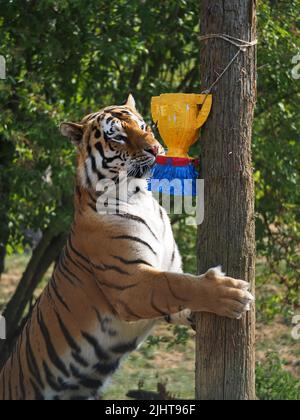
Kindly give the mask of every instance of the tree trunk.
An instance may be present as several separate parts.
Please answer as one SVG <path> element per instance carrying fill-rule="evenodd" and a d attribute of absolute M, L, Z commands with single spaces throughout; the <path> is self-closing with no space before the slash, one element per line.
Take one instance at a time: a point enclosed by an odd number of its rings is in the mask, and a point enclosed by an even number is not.
<path fill-rule="evenodd" d="M 203 131 L 202 140 L 202 176 L 205 180 L 205 221 L 199 228 L 198 239 L 199 272 L 203 274 L 208 268 L 221 265 L 228 275 L 251 282 L 253 293 L 255 285 L 255 238 L 254 189 L 251 150 L 252 127 L 256 95 L 256 48 L 252 47 L 242 52 L 215 88 L 212 113 Z M 197 315 L 196 398 L 200 400 L 255 400 L 255 308 L 240 321 L 232 321 L 207 314 Z M 201 35 L 216 34 L 226 34 L 247 41 L 256 39 L 256 0 L 201 0 Z M 201 42 L 201 77 L 203 89 L 207 89 L 211 85 L 237 52 L 236 47 L 220 39 L 211 39 Z"/>
<path fill-rule="evenodd" d="M 0 370 L 11 351 L 13 345 L 20 332 L 20 327 L 23 315 L 27 305 L 32 299 L 35 290 L 43 277 L 53 262 L 57 260 L 66 241 L 67 235 L 64 233 L 53 234 L 50 227 L 44 234 L 40 242 L 34 251 L 31 259 L 13 296 L 9 302 L 3 314 L 6 321 L 7 338 L 3 341 L 0 341 Z"/>

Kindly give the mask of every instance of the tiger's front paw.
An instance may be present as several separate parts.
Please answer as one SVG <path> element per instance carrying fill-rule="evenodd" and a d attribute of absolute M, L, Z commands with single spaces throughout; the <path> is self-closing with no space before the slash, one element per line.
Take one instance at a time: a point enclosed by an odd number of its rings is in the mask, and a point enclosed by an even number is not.
<path fill-rule="evenodd" d="M 203 308 L 203 312 L 209 312 L 223 317 L 227 317 L 233 319 L 241 319 L 246 312 L 251 310 L 251 307 L 254 301 L 253 295 L 249 292 L 250 284 L 242 280 L 239 280 L 228 277 L 222 272 L 221 267 L 217 267 L 209 270 L 205 275 L 200 277 L 201 283 L 201 288 L 203 295 L 201 301 Z"/>

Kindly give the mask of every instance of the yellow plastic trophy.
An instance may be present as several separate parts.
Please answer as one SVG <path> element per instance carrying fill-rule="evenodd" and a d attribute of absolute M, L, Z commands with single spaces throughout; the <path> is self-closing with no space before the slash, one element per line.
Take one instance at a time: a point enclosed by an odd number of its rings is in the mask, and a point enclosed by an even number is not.
<path fill-rule="evenodd" d="M 197 167 L 198 161 L 189 157 L 189 148 L 198 140 L 200 129 L 205 123 L 210 113 L 212 105 L 212 95 L 200 94 L 180 94 L 163 94 L 157 97 L 152 97 L 151 107 L 153 120 L 157 125 L 160 134 L 167 148 L 166 155 L 157 157 L 156 165 L 153 169 L 152 176 L 150 183 L 150 189 L 155 192 L 162 192 L 167 194 L 196 196 L 196 180 L 198 177 Z"/>

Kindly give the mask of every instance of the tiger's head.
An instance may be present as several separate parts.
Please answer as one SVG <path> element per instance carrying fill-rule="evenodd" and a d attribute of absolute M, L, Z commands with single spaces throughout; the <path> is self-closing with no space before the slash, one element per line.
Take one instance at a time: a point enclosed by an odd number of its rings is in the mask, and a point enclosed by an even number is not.
<path fill-rule="evenodd" d="M 128 177 L 135 178 L 144 178 L 148 176 L 149 170 L 153 167 L 157 155 L 163 153 L 163 148 L 155 138 L 151 129 L 146 123 L 136 109 L 135 100 L 131 94 L 124 106 L 111 106 L 103 109 L 96 113 L 88 115 L 79 123 L 66 122 L 61 124 L 60 130 L 62 134 L 70 139 L 76 145 L 78 152 L 78 175 L 83 186 L 89 188 L 95 188 L 98 182 L 107 179 L 117 181 L 121 172 L 126 172 Z"/>

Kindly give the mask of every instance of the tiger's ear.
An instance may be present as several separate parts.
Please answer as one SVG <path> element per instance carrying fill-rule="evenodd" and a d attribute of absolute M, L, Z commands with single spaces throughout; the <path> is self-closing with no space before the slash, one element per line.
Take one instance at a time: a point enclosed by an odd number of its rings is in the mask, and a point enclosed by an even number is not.
<path fill-rule="evenodd" d="M 77 146 L 81 143 L 83 136 L 83 125 L 75 123 L 67 122 L 65 122 L 60 125 L 60 131 L 63 136 L 67 137 L 71 140 L 73 144 Z"/>
<path fill-rule="evenodd" d="M 125 106 L 129 107 L 135 111 L 137 111 L 136 108 L 136 102 L 132 94 L 131 93 L 128 97 L 127 101 L 125 105 Z"/>

